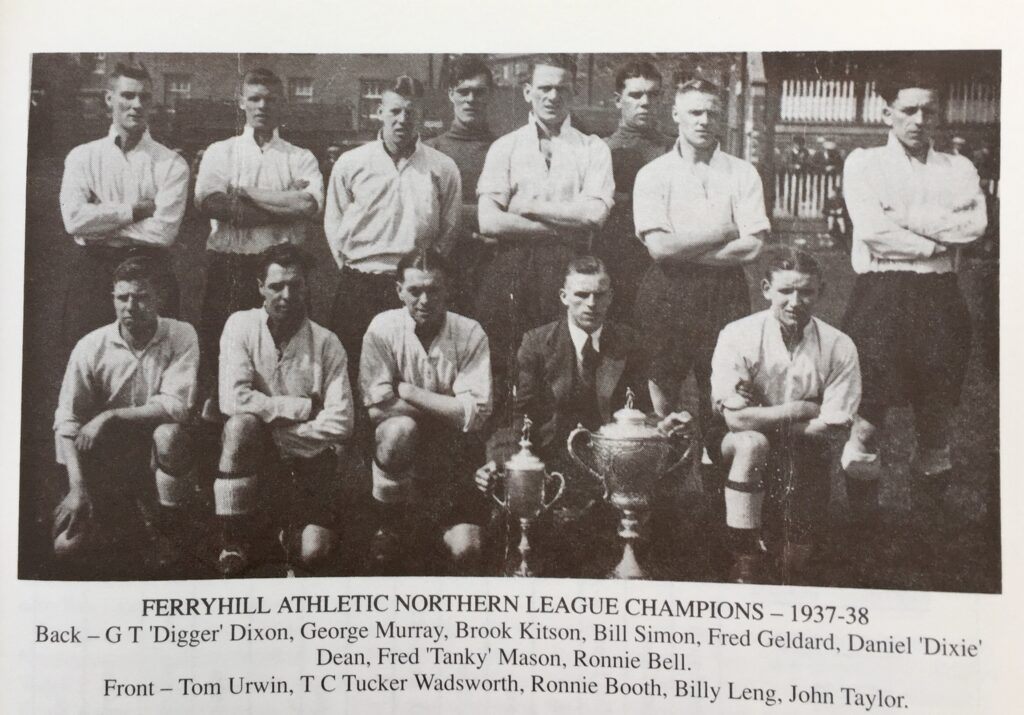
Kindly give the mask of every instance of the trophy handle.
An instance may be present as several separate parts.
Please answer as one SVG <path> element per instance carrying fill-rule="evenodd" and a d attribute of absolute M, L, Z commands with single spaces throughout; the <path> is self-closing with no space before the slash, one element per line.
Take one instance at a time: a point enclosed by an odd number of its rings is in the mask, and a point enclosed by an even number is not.
<path fill-rule="evenodd" d="M 580 424 L 570 434 L 567 440 L 567 450 L 574 461 L 582 467 L 597 480 L 602 486 L 604 490 L 604 498 L 607 499 L 609 495 L 608 488 L 603 477 L 586 463 L 577 452 L 574 446 L 579 436 L 586 435 L 589 443 L 590 432 Z"/>
<path fill-rule="evenodd" d="M 491 494 L 492 499 L 504 510 L 507 510 L 507 500 L 503 500 L 499 498 L 492 487 Z M 499 470 L 495 470 L 496 481 L 499 480 L 503 481 L 502 477 L 499 474 Z"/>
<path fill-rule="evenodd" d="M 680 458 L 663 472 L 662 476 L 669 474 L 677 470 L 678 468 L 691 459 L 695 445 L 700 441 L 692 438 L 694 435 L 688 435 L 689 439 L 689 442 L 687 447 Z"/>
<path fill-rule="evenodd" d="M 566 481 L 563 475 L 558 472 L 553 472 L 546 477 L 549 479 L 557 479 L 559 483 L 559 487 L 557 493 L 548 501 L 542 504 L 545 510 L 549 509 L 561 496 L 564 491 L 566 485 Z"/>

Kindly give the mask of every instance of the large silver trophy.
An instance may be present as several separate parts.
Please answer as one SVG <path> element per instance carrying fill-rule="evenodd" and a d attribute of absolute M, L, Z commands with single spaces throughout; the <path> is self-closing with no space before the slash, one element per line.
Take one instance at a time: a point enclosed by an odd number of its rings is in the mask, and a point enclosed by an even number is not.
<path fill-rule="evenodd" d="M 547 475 L 544 463 L 533 453 L 530 439 L 531 419 L 524 417 L 521 439 L 519 443 L 521 450 L 506 461 L 503 469 L 505 500 L 493 495 L 494 500 L 520 524 L 519 565 L 511 574 L 518 577 L 531 577 L 535 574 L 529 562 L 531 550 L 529 536 L 533 523 L 561 497 L 565 487 L 565 478 L 558 471 Z M 545 499 L 550 481 L 558 481 L 557 491 L 549 501 Z"/>
<path fill-rule="evenodd" d="M 634 408 L 634 392 L 627 388 L 626 406 L 614 414 L 614 420 L 594 433 L 579 425 L 568 437 L 567 448 L 573 459 L 603 484 L 605 492 L 604 497 L 620 510 L 622 515 L 617 534 L 624 540 L 623 553 L 620 561 L 608 578 L 641 579 L 649 577 L 636 558 L 634 545 L 641 537 L 640 528 L 657 482 L 663 476 L 674 470 L 689 459 L 695 442 L 690 422 L 683 422 L 670 433 L 664 432 L 649 420 L 643 412 Z"/>

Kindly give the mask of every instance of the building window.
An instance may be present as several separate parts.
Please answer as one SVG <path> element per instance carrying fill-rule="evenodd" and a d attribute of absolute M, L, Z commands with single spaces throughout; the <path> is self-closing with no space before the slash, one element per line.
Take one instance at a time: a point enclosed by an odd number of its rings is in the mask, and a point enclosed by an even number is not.
<path fill-rule="evenodd" d="M 99 75 L 105 75 L 107 72 L 107 58 L 106 53 L 96 53 L 93 55 L 92 70 L 93 73 Z"/>
<path fill-rule="evenodd" d="M 289 80 L 290 97 L 290 101 L 298 103 L 312 103 L 313 99 L 313 80 L 310 78 L 293 78 Z"/>
<path fill-rule="evenodd" d="M 178 101 L 184 99 L 189 99 L 191 92 L 191 79 L 189 75 L 165 75 L 165 91 L 164 102 L 166 106 L 173 109 Z"/>
<path fill-rule="evenodd" d="M 359 128 L 365 130 L 375 130 L 379 128 L 379 121 L 376 115 L 384 91 L 388 84 L 388 80 L 372 79 L 360 79 L 359 115 Z"/>

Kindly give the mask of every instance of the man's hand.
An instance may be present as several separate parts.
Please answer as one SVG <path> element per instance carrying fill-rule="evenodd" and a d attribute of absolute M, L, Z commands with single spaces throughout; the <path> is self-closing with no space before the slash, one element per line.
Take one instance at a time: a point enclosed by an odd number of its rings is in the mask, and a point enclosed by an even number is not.
<path fill-rule="evenodd" d="M 132 218 L 133 222 L 137 222 L 153 216 L 155 212 L 155 202 L 151 199 L 144 199 L 135 203 L 132 208 Z"/>
<path fill-rule="evenodd" d="M 535 197 L 529 196 L 522 192 L 517 192 L 511 197 L 507 211 L 519 215 L 528 217 Z"/>
<path fill-rule="evenodd" d="M 299 178 L 291 182 L 289 186 L 290 190 L 303 190 L 309 187 L 309 183 L 307 180 Z"/>
<path fill-rule="evenodd" d="M 78 536 L 85 527 L 92 515 L 93 508 L 90 496 L 84 488 L 71 490 L 54 510 L 53 519 L 52 538 L 56 538 L 62 531 L 69 540 Z"/>
<path fill-rule="evenodd" d="M 100 438 L 109 422 L 114 417 L 111 412 L 107 411 L 99 414 L 82 427 L 75 439 L 75 446 L 80 451 L 88 451 L 92 449 Z"/>
<path fill-rule="evenodd" d="M 660 420 L 657 426 L 658 430 L 669 436 L 673 436 L 687 431 L 691 428 L 693 421 L 693 417 L 686 411 L 680 411 L 671 413 Z"/>
<path fill-rule="evenodd" d="M 498 472 L 496 463 L 492 460 L 480 468 L 475 473 L 475 482 L 478 489 L 483 493 L 489 496 L 493 493 L 494 488 L 496 484 L 501 478 Z"/>

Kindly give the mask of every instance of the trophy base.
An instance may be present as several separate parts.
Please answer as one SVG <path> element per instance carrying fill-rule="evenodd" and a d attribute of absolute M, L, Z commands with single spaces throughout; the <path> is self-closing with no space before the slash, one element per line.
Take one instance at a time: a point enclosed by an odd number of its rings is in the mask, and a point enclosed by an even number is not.
<path fill-rule="evenodd" d="M 632 542 L 627 542 L 624 547 L 622 558 L 612 571 L 608 573 L 607 579 L 630 580 L 642 580 L 650 578 L 647 571 L 642 567 L 637 558 L 633 546 Z"/>

